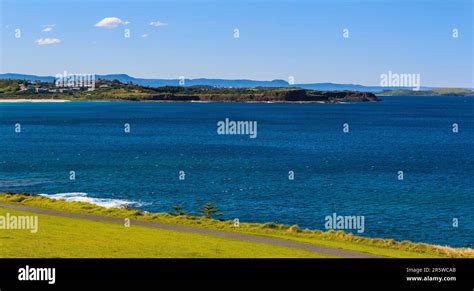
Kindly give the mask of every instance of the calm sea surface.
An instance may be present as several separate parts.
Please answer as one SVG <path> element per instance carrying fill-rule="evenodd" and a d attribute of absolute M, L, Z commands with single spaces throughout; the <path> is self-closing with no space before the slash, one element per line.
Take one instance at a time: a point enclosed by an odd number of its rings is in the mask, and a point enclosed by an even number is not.
<path fill-rule="evenodd" d="M 227 219 L 239 218 L 241 222 L 272 222 L 299 225 L 304 228 L 324 229 L 325 215 L 357 215 L 365 217 L 365 236 L 390 238 L 455 246 L 474 246 L 474 97 L 384 97 L 382 102 L 341 104 L 246 104 L 224 103 L 126 103 L 116 102 L 38 103 L 0 103 L 0 191 L 55 195 L 74 200 L 90 201 L 108 206 L 130 204 L 148 211 L 170 211 L 173 204 L 181 204 L 191 213 L 208 201 L 213 202 Z M 243 135 L 217 135 L 217 122 L 224 119 L 258 121 L 257 139 Z M 452 133 L 453 122 L 459 125 L 459 133 Z M 288 179 L 288 171 L 295 171 L 294 181 Z M 130 124 L 130 133 L 124 133 L 124 123 Z M 343 133 L 343 123 L 349 124 L 349 133 Z M 460 220 L 457 229 L 452 226 L 453 218 Z M 179 171 L 185 171 L 185 180 L 179 180 Z M 16 123 L 21 124 L 21 133 L 15 133 Z M 75 171 L 76 181 L 70 180 L 70 171 Z M 399 171 L 403 171 L 404 180 L 399 180 Z"/>

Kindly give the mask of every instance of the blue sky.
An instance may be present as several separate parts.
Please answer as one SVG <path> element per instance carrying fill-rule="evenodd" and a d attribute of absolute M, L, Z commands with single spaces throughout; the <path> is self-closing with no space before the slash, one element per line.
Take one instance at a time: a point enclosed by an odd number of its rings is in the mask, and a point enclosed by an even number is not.
<path fill-rule="evenodd" d="M 234 79 L 242 78 L 263 80 L 295 78 L 295 83 L 325 82 L 379 85 L 380 75 L 388 72 L 420 74 L 422 86 L 473 87 L 473 1 L 291 1 L 178 1 L 50 1 L 1 0 L 2 4 L 1 13 L 1 73 L 12 72 L 41 75 L 55 75 L 62 72 L 99 74 L 124 73 L 137 77 L 152 78 L 196 78 L 200 77 Z M 94 26 L 105 17 L 116 17 L 129 24 L 121 24 L 111 29 Z M 57 39 L 61 43 L 39 45 L 40 39 Z M 453 38 L 451 31 L 458 28 L 459 38 Z M 240 38 L 234 38 L 234 28 L 240 29 Z M 349 38 L 343 38 L 343 28 L 349 29 Z M 41 32 L 47 25 L 54 25 L 50 32 Z M 149 24 L 156 21 L 167 24 L 157 27 Z M 21 38 L 15 38 L 15 29 L 21 29 Z M 124 38 L 124 29 L 130 29 L 130 38 Z"/>

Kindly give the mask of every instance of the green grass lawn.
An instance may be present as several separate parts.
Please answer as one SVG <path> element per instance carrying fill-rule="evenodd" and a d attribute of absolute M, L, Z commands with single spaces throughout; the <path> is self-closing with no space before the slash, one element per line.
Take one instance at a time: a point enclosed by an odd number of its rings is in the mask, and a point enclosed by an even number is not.
<path fill-rule="evenodd" d="M 67 202 L 34 195 L 12 194 L 0 193 L 0 202 L 5 203 L 70 212 L 90 214 L 121 218 L 126 218 L 164 223 L 185 225 L 194 227 L 272 237 L 342 249 L 366 253 L 384 257 L 407 258 L 474 258 L 474 250 L 465 248 L 452 248 L 408 241 L 396 241 L 388 239 L 362 237 L 340 231 L 324 231 L 304 229 L 294 226 L 270 223 L 247 223 L 241 222 L 238 228 L 233 226 L 233 221 L 220 221 L 199 216 L 164 213 L 147 213 L 134 209 L 105 208 L 92 204 L 80 202 Z M 288 250 L 280 255 L 273 255 L 274 253 L 256 251 L 252 253 L 252 247 L 244 250 L 245 246 L 239 247 L 228 253 L 217 254 L 216 250 L 209 252 L 206 248 L 206 243 L 198 246 L 198 240 L 189 240 L 191 245 L 189 249 L 195 253 L 194 257 L 203 252 L 202 256 L 221 257 L 236 257 L 240 256 L 255 257 L 277 257 L 289 255 L 293 257 L 309 257 L 315 254 L 294 250 Z M 282 247 L 261 246 L 276 250 Z M 114 236 L 104 237 L 104 242 L 110 239 Z M 218 238 L 211 238 L 216 241 L 226 239 Z M 236 244 L 241 242 L 226 240 Z M 70 230 L 62 230 L 67 234 Z M 141 244 L 138 238 L 136 244 Z M 145 257 L 150 254 L 141 254 Z M 246 243 L 250 245 L 256 245 L 253 243 Z M 0 243 L 6 240 L 0 239 Z"/>
<path fill-rule="evenodd" d="M 247 242 L 212 236 L 165 230 L 150 227 L 134 226 L 126 227 L 118 223 L 100 222 L 83 219 L 69 218 L 0 208 L 0 215 L 38 215 L 38 233 L 33 233 L 29 230 L 10 230 L 0 229 L 0 258 L 137 258 L 255 258 L 315 258 L 327 256 L 301 250 L 258 243 Z"/>

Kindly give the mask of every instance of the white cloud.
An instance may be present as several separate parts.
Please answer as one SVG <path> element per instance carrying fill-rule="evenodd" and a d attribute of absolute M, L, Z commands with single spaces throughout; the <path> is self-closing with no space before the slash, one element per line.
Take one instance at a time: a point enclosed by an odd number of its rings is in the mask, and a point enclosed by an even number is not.
<path fill-rule="evenodd" d="M 141 37 L 143 38 L 147 38 L 148 36 L 148 34 L 142 34 Z"/>
<path fill-rule="evenodd" d="M 44 29 L 43 28 L 42 32 L 48 32 L 52 31 L 55 26 L 54 24 L 46 24 L 48 25 L 43 25 Z"/>
<path fill-rule="evenodd" d="M 50 45 L 57 44 L 61 43 L 60 39 L 54 38 L 42 38 L 38 39 L 34 42 L 37 43 L 39 45 Z"/>
<path fill-rule="evenodd" d="M 157 27 L 165 26 L 169 24 L 165 23 L 164 23 L 158 20 L 156 21 L 149 22 L 151 23 L 149 25 Z"/>
<path fill-rule="evenodd" d="M 107 17 L 103 19 L 94 25 L 97 27 L 100 27 L 110 29 L 114 28 L 120 25 L 125 25 L 130 23 L 128 21 L 124 21 L 119 18 L 115 17 Z"/>

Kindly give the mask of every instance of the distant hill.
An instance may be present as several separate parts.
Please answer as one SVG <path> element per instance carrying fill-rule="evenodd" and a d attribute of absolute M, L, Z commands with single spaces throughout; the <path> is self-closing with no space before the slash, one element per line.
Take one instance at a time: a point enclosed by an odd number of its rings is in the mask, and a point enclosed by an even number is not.
<path fill-rule="evenodd" d="M 199 85 L 204 86 L 222 87 L 231 88 L 231 87 L 238 88 L 269 87 L 291 87 L 287 82 L 283 80 L 261 81 L 241 79 L 234 80 L 218 79 L 212 79 L 200 78 L 198 79 L 185 79 L 185 86 L 195 86 Z M 117 80 L 123 83 L 131 82 L 137 85 L 153 87 L 172 86 L 176 86 L 180 85 L 180 79 L 148 79 L 132 77 L 126 74 L 109 74 L 107 75 L 96 75 L 96 79 L 111 80 Z M 34 81 L 50 82 L 55 80 L 55 76 L 41 76 L 22 74 L 9 73 L 5 74 L 0 74 L 0 79 L 10 79 Z"/>
<path fill-rule="evenodd" d="M 199 78 L 197 79 L 185 79 L 184 86 L 207 86 L 229 88 L 255 88 L 259 87 L 280 88 L 287 88 L 296 87 L 305 89 L 325 91 L 343 91 L 345 90 L 367 92 L 381 92 L 387 89 L 386 87 L 376 86 L 367 86 L 356 84 L 317 83 L 298 84 L 290 85 L 286 80 L 277 80 L 265 81 L 242 79 L 228 80 L 230 79 L 215 79 Z M 109 80 L 117 80 L 123 83 L 131 82 L 137 85 L 151 87 L 174 86 L 180 85 L 180 79 L 153 79 L 137 78 L 124 74 L 108 74 L 106 75 L 96 75 L 96 79 Z M 34 81 L 50 82 L 55 80 L 55 76 L 40 76 L 23 74 L 9 73 L 4 74 L 0 74 L 0 79 L 12 79 Z M 410 90 L 410 88 L 402 87 L 392 87 L 391 90 Z M 421 90 L 429 90 L 436 89 L 430 87 L 422 87 Z"/>
<path fill-rule="evenodd" d="M 25 80 L 31 81 L 35 81 L 50 82 L 55 80 L 55 77 L 49 76 L 41 76 L 22 74 L 11 73 L 7 73 L 5 74 L 0 74 L 0 79 Z"/>
<path fill-rule="evenodd" d="M 314 83 L 310 84 L 300 84 L 294 85 L 305 89 L 309 89 L 325 91 L 334 91 L 349 90 L 353 91 L 372 92 L 379 92 L 385 89 L 387 89 L 386 88 L 378 86 L 367 86 L 356 84 L 346 84 L 326 83 Z M 398 89 L 407 89 L 402 87 L 400 88 L 395 88 Z"/>

